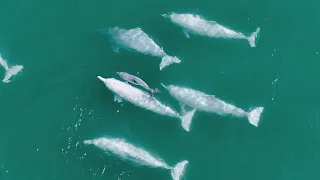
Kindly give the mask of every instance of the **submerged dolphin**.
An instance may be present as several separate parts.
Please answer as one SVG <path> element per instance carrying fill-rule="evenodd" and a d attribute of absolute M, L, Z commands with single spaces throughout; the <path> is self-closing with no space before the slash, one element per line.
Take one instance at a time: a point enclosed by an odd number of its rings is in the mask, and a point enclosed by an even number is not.
<path fill-rule="evenodd" d="M 164 14 L 161 16 L 170 18 L 171 21 L 175 24 L 183 28 L 183 31 L 185 35 L 189 38 L 189 32 L 195 34 L 212 37 L 221 38 L 240 39 L 244 39 L 248 40 L 251 47 L 255 47 L 255 39 L 259 32 L 260 32 L 260 28 L 258 27 L 255 32 L 254 32 L 248 37 L 244 35 L 240 32 L 237 32 L 221 25 L 214 21 L 208 21 L 198 15 L 190 14 L 182 14 L 173 13 L 169 14 Z"/>
<path fill-rule="evenodd" d="M 180 63 L 181 61 L 179 58 L 167 55 L 162 48 L 157 45 L 145 32 L 143 32 L 141 28 L 136 28 L 128 30 L 117 27 L 113 27 L 115 28 L 109 28 L 109 33 L 110 35 L 117 45 L 120 45 L 120 47 L 125 48 L 132 50 L 134 50 L 141 53 L 158 57 L 162 58 L 162 60 L 160 64 L 160 70 L 161 70 L 165 67 L 173 63 Z"/>
<path fill-rule="evenodd" d="M 125 100 L 130 102 L 137 106 L 141 107 L 159 114 L 181 119 L 181 123 L 183 128 L 187 131 L 191 130 L 190 129 L 191 121 L 195 112 L 195 110 L 190 111 L 184 115 L 182 116 L 169 107 L 163 104 L 156 99 L 152 97 L 147 93 L 146 92 L 141 90 L 121 81 L 117 80 L 113 78 L 104 78 L 100 76 L 97 77 L 106 85 L 106 87 L 109 89 L 115 94 L 121 98 L 125 99 Z"/>
<path fill-rule="evenodd" d="M 130 144 L 123 139 L 113 138 L 96 138 L 98 139 L 89 140 L 85 140 L 83 143 L 87 145 L 92 144 L 102 149 L 103 150 L 111 152 L 119 156 L 123 159 L 125 160 L 129 160 L 140 165 L 149 166 L 156 168 L 162 168 L 166 169 L 171 170 L 171 175 L 173 179 L 174 180 L 180 180 L 180 178 L 183 174 L 185 168 L 188 163 L 187 159 L 179 163 L 174 167 L 172 167 L 168 165 L 161 159 L 153 156 L 148 152 L 131 144 Z"/>
<path fill-rule="evenodd" d="M 257 127 L 259 122 L 261 112 L 262 112 L 264 108 L 260 107 L 256 108 L 249 112 L 245 112 L 245 111 L 232 105 L 217 98 L 213 95 L 208 95 L 202 92 L 188 88 L 175 86 L 173 85 L 166 86 L 162 84 L 161 84 L 172 96 L 180 102 L 193 108 L 204 111 L 208 112 L 212 112 L 216 113 L 220 115 L 225 115 L 230 114 L 239 117 L 246 117 L 248 118 L 250 123 L 255 126 Z"/>
<path fill-rule="evenodd" d="M 23 69 L 23 67 L 24 66 L 20 65 L 13 66 L 9 68 L 8 64 L 6 62 L 2 57 L 0 53 L 0 65 L 2 65 L 6 71 L 4 79 L 2 81 L 5 83 L 9 83 L 11 81 L 10 78 L 15 75 Z"/>
<path fill-rule="evenodd" d="M 133 75 L 129 74 L 125 72 L 117 72 L 118 75 L 123 79 L 128 82 L 132 84 L 139 85 L 146 89 L 146 90 L 150 91 L 151 95 L 152 97 L 154 93 L 155 93 L 160 91 L 156 88 L 152 89 L 141 79 Z"/>

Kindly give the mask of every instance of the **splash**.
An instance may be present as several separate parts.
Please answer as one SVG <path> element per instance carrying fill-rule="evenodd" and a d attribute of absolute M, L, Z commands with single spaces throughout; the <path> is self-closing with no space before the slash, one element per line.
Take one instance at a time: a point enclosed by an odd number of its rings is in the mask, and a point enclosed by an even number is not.
<path fill-rule="evenodd" d="M 93 114 L 93 110 L 79 105 L 80 100 L 77 96 L 75 99 L 76 102 L 74 106 L 71 111 L 74 117 L 71 121 L 67 122 L 61 126 L 62 133 L 65 138 L 64 146 L 61 147 L 61 155 L 65 157 L 65 163 L 67 163 L 70 161 L 78 160 L 82 160 L 86 158 L 87 154 L 88 153 L 82 152 L 81 151 L 82 145 L 80 132 L 83 127 L 84 129 L 83 123 L 89 119 L 98 121 L 99 119 L 100 118 L 95 118 Z"/>

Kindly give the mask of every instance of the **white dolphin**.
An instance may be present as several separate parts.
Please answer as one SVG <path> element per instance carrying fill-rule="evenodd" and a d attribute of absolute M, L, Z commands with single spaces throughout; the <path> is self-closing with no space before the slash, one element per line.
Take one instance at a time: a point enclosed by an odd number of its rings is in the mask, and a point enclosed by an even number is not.
<path fill-rule="evenodd" d="M 107 88 L 113 92 L 117 97 L 115 97 L 115 100 L 121 98 L 132 103 L 137 106 L 141 107 L 159 114 L 161 115 L 165 115 L 176 118 L 181 119 L 181 123 L 183 128 L 187 131 L 191 130 L 190 129 L 191 122 L 194 114 L 196 110 L 195 109 L 186 113 L 185 115 L 180 115 L 168 106 L 165 105 L 153 97 L 150 96 L 150 94 L 140 89 L 134 87 L 128 84 L 113 78 L 104 78 L 100 76 L 97 77 L 105 84 Z"/>
<path fill-rule="evenodd" d="M 112 38 L 115 42 L 118 45 L 123 48 L 134 50 L 141 53 L 158 57 L 162 58 L 162 60 L 160 64 L 160 70 L 161 70 L 165 67 L 173 63 L 180 63 L 181 61 L 179 58 L 167 55 L 162 48 L 158 45 L 140 28 L 129 29 L 129 30 L 117 27 L 113 27 L 115 28 L 109 28 L 109 33 Z"/>
<path fill-rule="evenodd" d="M 191 33 L 199 35 L 219 38 L 234 39 L 244 39 L 248 40 L 251 47 L 255 47 L 255 39 L 259 32 L 260 32 L 260 28 L 258 27 L 255 32 L 254 32 L 248 37 L 244 35 L 240 32 L 237 32 L 221 25 L 214 21 L 208 21 L 198 15 L 190 14 L 182 14 L 173 13 L 169 14 L 164 14 L 161 16 L 170 18 L 171 21 L 175 24 L 183 28 L 183 31 L 185 35 L 189 38 L 189 33 Z"/>
<path fill-rule="evenodd" d="M 86 145 L 92 144 L 106 151 L 109 151 L 119 156 L 123 159 L 126 160 L 130 160 L 140 165 L 149 166 L 156 168 L 162 168 L 166 169 L 171 170 L 171 175 L 173 179 L 174 180 L 179 180 L 182 175 L 184 174 L 184 170 L 189 161 L 185 160 L 179 163 L 174 167 L 172 167 L 168 165 L 161 159 L 153 156 L 148 152 L 131 144 L 127 143 L 124 139 L 112 138 L 98 138 L 96 139 L 90 140 L 86 140 L 85 139 L 84 144 L 88 144 Z"/>
<path fill-rule="evenodd" d="M 1 53 L 0 56 L 0 65 L 2 65 L 6 71 L 5 76 L 2 81 L 5 83 L 9 83 L 11 81 L 10 78 L 15 75 L 23 69 L 23 67 L 24 66 L 20 65 L 13 66 L 9 68 L 9 67 L 6 61 L 2 58 Z"/>
<path fill-rule="evenodd" d="M 162 86 L 177 100 L 182 103 L 198 110 L 200 110 L 208 112 L 212 112 L 216 113 L 220 115 L 226 115 L 228 114 L 233 115 L 237 117 L 246 117 L 249 119 L 249 123 L 257 127 L 260 119 L 260 115 L 264 108 L 263 107 L 259 107 L 254 109 L 249 112 L 245 112 L 245 111 L 232 105 L 217 98 L 213 95 L 209 95 L 199 91 L 188 88 L 175 86 L 173 85 L 166 86 L 161 83 Z"/>

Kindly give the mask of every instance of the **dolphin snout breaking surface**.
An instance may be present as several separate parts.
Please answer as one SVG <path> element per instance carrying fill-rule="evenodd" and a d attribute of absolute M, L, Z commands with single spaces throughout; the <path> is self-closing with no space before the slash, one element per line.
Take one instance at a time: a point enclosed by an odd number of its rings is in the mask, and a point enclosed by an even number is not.
<path fill-rule="evenodd" d="M 102 81 L 104 81 L 104 78 L 100 77 L 102 76 L 98 76 L 96 77 Z"/>

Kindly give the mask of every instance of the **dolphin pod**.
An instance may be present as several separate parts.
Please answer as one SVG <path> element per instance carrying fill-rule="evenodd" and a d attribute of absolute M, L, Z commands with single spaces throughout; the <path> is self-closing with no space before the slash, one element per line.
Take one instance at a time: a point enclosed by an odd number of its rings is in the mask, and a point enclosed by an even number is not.
<path fill-rule="evenodd" d="M 128 160 L 133 162 L 139 165 L 152 167 L 157 168 L 162 168 L 167 169 L 171 171 L 171 175 L 173 180 L 180 180 L 180 179 L 184 172 L 184 170 L 189 161 L 185 160 L 179 163 L 174 167 L 172 167 L 168 165 L 161 159 L 151 155 L 150 153 L 143 149 L 130 144 L 123 139 L 114 138 L 110 138 L 102 137 L 104 138 L 99 138 L 91 140 L 86 140 L 85 139 L 84 144 L 89 145 L 94 145 L 103 150 L 111 152 L 116 155 L 125 160 Z"/>
<path fill-rule="evenodd" d="M 220 115 L 232 115 L 236 117 L 246 117 L 251 125 L 258 127 L 261 114 L 265 108 L 259 107 L 249 111 L 245 111 L 212 95 L 189 88 L 172 85 L 167 85 L 161 84 L 169 93 L 175 99 L 179 102 L 182 108 L 182 113 L 179 113 L 170 107 L 154 97 L 154 93 L 159 92 L 157 88 L 152 89 L 140 78 L 125 72 L 116 73 L 127 82 L 123 82 L 114 78 L 105 78 L 97 76 L 114 95 L 114 100 L 121 102 L 123 99 L 139 107 L 161 115 L 172 117 L 180 120 L 182 128 L 189 133 L 195 111 L 202 111 L 216 113 Z M 103 137 L 90 140 L 84 140 L 82 144 L 89 145 L 93 145 L 103 150 L 119 156 L 122 160 L 131 161 L 139 165 L 165 169 L 169 171 L 173 180 L 180 180 L 184 174 L 186 168 L 188 164 L 188 160 L 184 160 L 173 166 L 168 165 L 165 161 L 160 158 L 153 155 L 147 151 L 132 144 L 121 138 L 114 138 Z M 258 26 L 250 35 L 246 35 L 219 24 L 215 21 L 210 21 L 198 15 L 185 13 L 179 14 L 174 12 L 169 14 L 162 14 L 163 17 L 167 18 L 175 25 L 180 27 L 187 38 L 190 38 L 190 34 L 215 38 L 234 39 L 248 40 L 250 47 L 256 47 L 256 39 L 261 30 Z M 120 48 L 133 51 L 161 59 L 159 66 L 160 71 L 169 65 L 181 63 L 181 60 L 176 56 L 169 55 L 146 33 L 142 29 L 138 27 L 130 29 L 125 29 L 116 26 L 108 29 L 108 33 L 114 43 L 114 51 L 118 53 Z M 9 66 L 0 53 L 0 65 L 6 70 L 2 82 L 7 83 L 24 68 L 22 65 Z M 129 83 L 140 86 L 149 92 L 149 93 L 131 85 Z M 189 111 L 185 111 L 183 106 L 188 106 L 193 109 Z"/>

